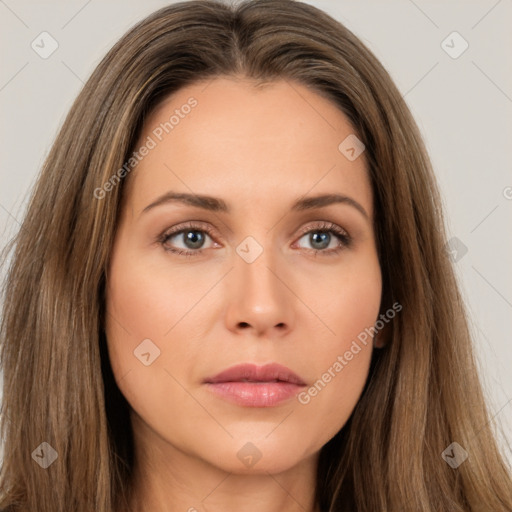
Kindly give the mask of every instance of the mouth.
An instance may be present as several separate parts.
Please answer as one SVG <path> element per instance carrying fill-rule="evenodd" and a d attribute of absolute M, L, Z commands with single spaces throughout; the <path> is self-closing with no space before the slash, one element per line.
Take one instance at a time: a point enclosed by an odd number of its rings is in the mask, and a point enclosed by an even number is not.
<path fill-rule="evenodd" d="M 212 377 L 204 379 L 203 384 L 218 397 L 241 406 L 250 407 L 270 407 L 275 406 L 294 397 L 306 384 L 302 378 L 285 366 L 273 363 L 262 366 L 258 366 L 254 364 L 242 364 L 231 367 Z"/>

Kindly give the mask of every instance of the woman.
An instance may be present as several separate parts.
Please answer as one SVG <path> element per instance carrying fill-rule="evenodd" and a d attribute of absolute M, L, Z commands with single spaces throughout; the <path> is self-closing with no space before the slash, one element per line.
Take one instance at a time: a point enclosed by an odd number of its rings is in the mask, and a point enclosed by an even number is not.
<path fill-rule="evenodd" d="M 475 367 L 464 308 L 444 246 L 444 226 L 436 183 L 419 132 L 400 94 L 379 62 L 351 32 L 316 8 L 289 0 L 246 2 L 233 6 L 202 0 L 171 5 L 153 14 L 127 33 L 103 59 L 76 100 L 47 159 L 17 239 L 6 288 L 2 336 L 4 458 L 1 475 L 1 508 L 14 511 L 242 510 L 377 511 L 512 511 L 510 472 L 497 448 Z"/>

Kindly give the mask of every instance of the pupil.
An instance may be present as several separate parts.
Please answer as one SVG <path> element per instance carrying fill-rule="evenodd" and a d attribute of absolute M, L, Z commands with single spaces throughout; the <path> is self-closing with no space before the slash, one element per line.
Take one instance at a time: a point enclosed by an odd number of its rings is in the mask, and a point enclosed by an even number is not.
<path fill-rule="evenodd" d="M 312 246 L 317 249 L 322 248 L 327 248 L 329 244 L 330 234 L 326 232 L 318 232 L 310 235 Z M 321 247 L 315 247 L 315 242 L 316 244 L 319 238 L 321 238 L 320 243 Z"/>
<path fill-rule="evenodd" d="M 203 236 L 200 232 L 196 231 L 190 231 L 186 233 L 186 243 L 190 242 L 191 243 L 191 247 L 189 248 L 198 248 L 202 245 L 203 241 L 204 241 Z"/>

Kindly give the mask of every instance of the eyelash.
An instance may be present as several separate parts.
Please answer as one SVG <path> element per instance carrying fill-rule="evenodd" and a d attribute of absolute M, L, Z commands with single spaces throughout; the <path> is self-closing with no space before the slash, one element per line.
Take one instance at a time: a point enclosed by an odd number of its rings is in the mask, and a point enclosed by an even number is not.
<path fill-rule="evenodd" d="M 349 234 L 335 224 L 324 221 L 317 225 L 300 230 L 299 240 L 305 235 L 313 232 L 332 233 L 340 242 L 340 246 L 334 249 L 307 249 L 313 252 L 315 256 L 320 252 L 324 256 L 331 256 L 336 255 L 342 250 L 351 246 L 352 240 Z M 187 250 L 172 248 L 165 245 L 170 238 L 177 235 L 191 231 L 195 231 L 205 233 L 213 239 L 213 230 L 207 225 L 204 226 L 191 222 L 170 231 L 166 231 L 158 237 L 157 242 L 161 244 L 165 251 L 171 252 L 182 256 L 191 257 L 199 255 L 208 249 Z"/>

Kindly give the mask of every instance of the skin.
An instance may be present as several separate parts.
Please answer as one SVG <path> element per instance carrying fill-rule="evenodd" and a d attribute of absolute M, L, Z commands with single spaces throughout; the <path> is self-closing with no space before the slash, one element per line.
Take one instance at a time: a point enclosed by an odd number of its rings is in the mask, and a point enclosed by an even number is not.
<path fill-rule="evenodd" d="M 111 259 L 107 282 L 107 335 L 110 360 L 118 386 L 130 405 L 136 455 L 133 509 L 158 511 L 314 511 L 313 495 L 318 452 L 345 424 L 361 395 L 368 373 L 372 350 L 372 339 L 307 405 L 294 398 L 273 407 L 249 408 L 228 402 L 210 392 L 202 380 L 240 362 L 284 364 L 311 386 L 348 350 L 358 334 L 378 320 L 382 283 L 373 227 L 372 191 L 363 154 L 351 162 L 337 148 L 354 130 L 337 106 L 296 82 L 277 81 L 259 88 L 243 77 L 223 77 L 183 88 L 163 102 L 146 121 L 138 148 L 155 129 L 193 96 L 199 102 L 136 167 L 129 179 Z M 170 202 L 141 212 L 166 191 L 202 194 L 222 198 L 233 210 L 229 213 L 207 211 L 193 206 Z M 203 253 L 190 258 L 164 250 L 168 247 L 197 251 L 182 234 L 161 243 L 159 235 L 190 220 L 212 228 L 212 236 L 204 233 Z M 300 212 L 291 211 L 291 204 L 300 197 L 335 192 L 351 197 L 365 209 L 367 218 L 350 204 L 340 203 Z M 321 221 L 332 222 L 350 234 L 352 244 L 345 248 L 332 232 L 326 249 L 300 232 L 303 227 L 318 233 Z M 161 355 L 146 367 L 133 354 L 143 339 L 152 339 Z M 235 250 L 250 235 L 264 251 L 250 264 Z M 262 458 L 249 468 L 236 455 L 249 441 L 257 448 Z M 341 246 L 339 254 L 320 252 Z"/>

